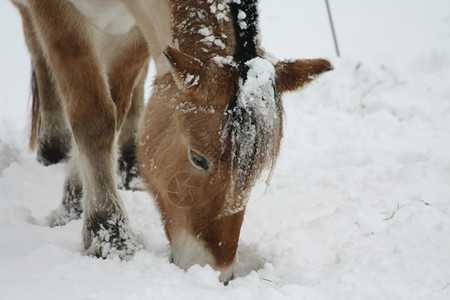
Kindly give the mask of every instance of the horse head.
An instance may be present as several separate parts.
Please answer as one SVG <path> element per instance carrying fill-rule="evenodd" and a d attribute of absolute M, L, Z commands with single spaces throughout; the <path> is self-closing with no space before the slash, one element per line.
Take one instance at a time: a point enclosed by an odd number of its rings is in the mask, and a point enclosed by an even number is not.
<path fill-rule="evenodd" d="M 164 52 L 171 71 L 155 79 L 154 91 L 146 112 L 139 153 L 141 164 L 141 174 L 150 192 L 154 195 L 163 219 L 164 227 L 171 246 L 173 262 L 184 269 L 196 264 L 208 264 L 221 272 L 220 279 L 225 282 L 232 278 L 237 260 L 237 249 L 242 222 L 250 192 L 264 169 L 273 170 L 279 151 L 282 136 L 283 110 L 281 95 L 287 91 L 293 91 L 313 80 L 318 75 L 333 68 L 329 62 L 321 59 L 311 60 L 276 61 L 267 59 L 257 45 L 256 32 L 257 13 L 255 1 L 240 1 L 240 3 L 230 3 L 228 13 L 230 17 L 235 38 L 232 43 L 233 53 L 199 57 L 175 47 L 167 47 Z"/>

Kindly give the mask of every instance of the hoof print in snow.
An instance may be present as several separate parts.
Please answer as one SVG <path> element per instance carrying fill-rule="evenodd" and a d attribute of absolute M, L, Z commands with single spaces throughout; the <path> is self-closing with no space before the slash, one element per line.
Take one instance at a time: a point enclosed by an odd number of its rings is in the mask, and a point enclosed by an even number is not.
<path fill-rule="evenodd" d="M 69 222 L 73 220 L 77 220 L 81 218 L 81 209 L 77 209 L 73 207 L 68 208 L 64 205 L 60 205 L 56 210 L 52 211 L 46 219 L 46 223 L 51 227 L 62 226 L 66 225 Z"/>
<path fill-rule="evenodd" d="M 82 188 L 81 184 L 76 184 L 74 179 L 70 180 L 67 180 L 65 184 L 65 190 L 63 200 L 61 205 L 46 218 L 47 224 L 51 227 L 62 226 L 73 220 L 77 220 L 81 218 L 82 209 L 81 204 L 82 192 Z"/>

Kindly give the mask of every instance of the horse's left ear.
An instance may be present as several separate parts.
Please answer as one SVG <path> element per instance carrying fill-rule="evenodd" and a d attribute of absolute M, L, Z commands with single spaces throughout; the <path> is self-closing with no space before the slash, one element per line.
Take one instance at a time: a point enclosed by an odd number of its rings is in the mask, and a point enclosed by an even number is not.
<path fill-rule="evenodd" d="M 313 80 L 321 74 L 328 71 L 333 70 L 333 66 L 327 60 L 321 59 L 308 59 L 306 60 L 284 61 L 278 62 L 275 66 L 276 73 L 275 78 L 276 85 L 279 92 L 282 93 L 289 91 L 293 91 L 305 85 Z"/>
<path fill-rule="evenodd" d="M 186 54 L 175 48 L 169 46 L 163 52 L 166 57 L 167 58 L 171 68 L 171 72 L 175 80 L 179 87 L 187 91 L 191 90 L 195 90 L 199 85 L 204 73 L 205 66 L 201 61 L 196 58 Z"/>

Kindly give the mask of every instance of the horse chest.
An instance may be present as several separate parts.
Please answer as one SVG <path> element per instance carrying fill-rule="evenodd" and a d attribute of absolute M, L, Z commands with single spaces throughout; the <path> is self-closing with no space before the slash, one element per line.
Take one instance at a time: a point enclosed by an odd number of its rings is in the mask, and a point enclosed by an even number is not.
<path fill-rule="evenodd" d="M 126 6 L 119 0 L 67 0 L 73 4 L 88 21 L 102 33 L 113 36 L 122 35 L 128 32 L 135 24 L 135 20 Z"/>

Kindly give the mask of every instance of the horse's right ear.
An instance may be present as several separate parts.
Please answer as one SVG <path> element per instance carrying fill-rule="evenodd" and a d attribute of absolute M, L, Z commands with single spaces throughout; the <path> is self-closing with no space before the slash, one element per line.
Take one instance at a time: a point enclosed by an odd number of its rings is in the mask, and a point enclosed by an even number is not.
<path fill-rule="evenodd" d="M 333 66 L 327 60 L 321 59 L 305 59 L 307 60 L 283 61 L 278 62 L 275 66 L 276 73 L 275 80 L 278 91 L 282 93 L 289 91 L 294 91 L 299 88 L 310 82 L 316 78 L 321 74 L 328 71 L 333 70 Z"/>
<path fill-rule="evenodd" d="M 165 49 L 163 53 L 166 57 L 169 63 L 172 75 L 178 86 L 182 89 L 188 91 L 192 91 L 196 89 L 199 85 L 203 77 L 204 73 L 205 66 L 201 61 L 196 58 L 186 54 L 175 48 L 169 46 Z"/>

